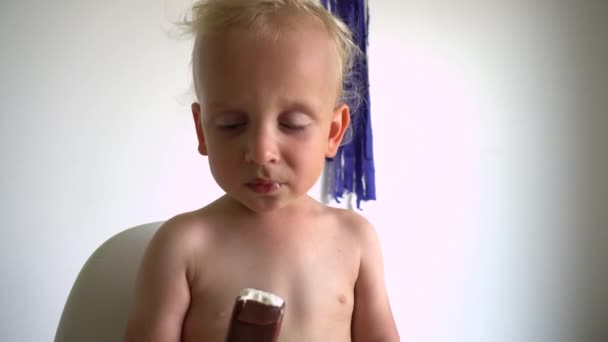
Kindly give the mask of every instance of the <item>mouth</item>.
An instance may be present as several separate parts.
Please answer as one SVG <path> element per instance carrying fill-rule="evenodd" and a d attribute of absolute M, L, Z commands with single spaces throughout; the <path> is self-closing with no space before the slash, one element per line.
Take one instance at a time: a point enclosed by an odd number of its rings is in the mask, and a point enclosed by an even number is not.
<path fill-rule="evenodd" d="M 264 179 L 255 179 L 245 184 L 246 186 L 256 193 L 261 194 L 267 194 L 275 192 L 279 190 L 281 186 L 281 183 L 272 180 Z"/>

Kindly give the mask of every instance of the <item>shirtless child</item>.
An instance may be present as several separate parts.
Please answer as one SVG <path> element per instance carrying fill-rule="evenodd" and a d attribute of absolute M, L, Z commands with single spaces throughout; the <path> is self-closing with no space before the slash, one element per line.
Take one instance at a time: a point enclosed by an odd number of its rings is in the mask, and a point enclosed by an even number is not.
<path fill-rule="evenodd" d="M 343 103 L 343 83 L 355 50 L 348 29 L 314 0 L 211 0 L 195 5 L 191 28 L 196 37 L 193 53 L 193 75 L 198 102 L 191 104 L 200 154 L 207 156 L 214 179 L 226 194 L 203 208 L 171 218 L 158 231 L 146 251 L 138 277 L 134 302 L 127 329 L 126 341 L 201 342 L 224 342 L 234 301 L 243 288 L 256 288 L 275 293 L 285 299 L 286 310 L 279 340 L 283 342 L 399 341 L 385 287 L 381 252 L 374 228 L 361 216 L 351 211 L 326 207 L 306 194 L 321 175 L 325 157 L 334 156 L 349 124 L 349 107 Z"/>

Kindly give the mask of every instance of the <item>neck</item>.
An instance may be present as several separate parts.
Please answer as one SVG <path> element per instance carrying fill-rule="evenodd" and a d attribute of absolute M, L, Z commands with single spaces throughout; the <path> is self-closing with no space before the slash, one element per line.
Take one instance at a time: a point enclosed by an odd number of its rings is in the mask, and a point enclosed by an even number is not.
<path fill-rule="evenodd" d="M 243 218 L 263 225 L 276 226 L 288 225 L 292 222 L 309 216 L 320 209 L 321 205 L 319 202 L 307 195 L 305 195 L 284 207 L 268 211 L 260 212 L 254 211 L 228 195 L 224 195 L 221 199 L 228 211 Z"/>

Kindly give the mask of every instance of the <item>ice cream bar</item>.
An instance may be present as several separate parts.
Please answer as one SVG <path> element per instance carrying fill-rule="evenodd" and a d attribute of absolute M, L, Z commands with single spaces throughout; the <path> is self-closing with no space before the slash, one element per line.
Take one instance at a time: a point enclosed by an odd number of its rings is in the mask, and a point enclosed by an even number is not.
<path fill-rule="evenodd" d="M 285 301 L 276 295 L 271 293 L 255 289 L 248 288 L 241 291 L 235 302 L 227 335 L 226 342 L 277 342 L 285 308 Z"/>

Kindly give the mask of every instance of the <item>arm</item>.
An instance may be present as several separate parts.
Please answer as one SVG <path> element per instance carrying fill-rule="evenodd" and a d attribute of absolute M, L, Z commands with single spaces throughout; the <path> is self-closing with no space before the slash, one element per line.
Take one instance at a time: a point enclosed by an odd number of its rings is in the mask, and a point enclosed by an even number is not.
<path fill-rule="evenodd" d="M 355 287 L 355 301 L 351 333 L 353 342 L 371 341 L 380 342 L 396 342 L 400 340 L 391 310 L 385 286 L 382 255 L 378 238 L 373 226 L 366 221 L 362 226 L 360 235 L 361 245 L 361 256 L 359 272 Z"/>
<path fill-rule="evenodd" d="M 184 244 L 184 234 L 180 234 L 180 228 L 179 220 L 175 218 L 166 222 L 157 232 L 147 248 L 140 267 L 136 282 L 134 300 L 127 325 L 125 341 L 130 342 L 152 342 L 156 341 L 173 342 L 180 341 L 183 321 L 190 302 L 190 294 L 187 273 L 188 254 Z"/>

